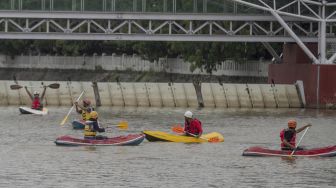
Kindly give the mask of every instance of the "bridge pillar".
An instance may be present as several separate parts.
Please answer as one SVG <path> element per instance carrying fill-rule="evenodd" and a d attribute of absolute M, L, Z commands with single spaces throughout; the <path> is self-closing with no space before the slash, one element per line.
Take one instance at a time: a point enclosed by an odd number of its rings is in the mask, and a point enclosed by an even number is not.
<path fill-rule="evenodd" d="M 275 84 L 293 84 L 298 80 L 302 80 L 304 85 L 304 89 L 306 101 L 306 106 L 311 108 L 324 107 L 336 107 L 336 64 L 312 64 L 311 60 L 304 53 L 297 44 L 291 43 L 285 43 L 283 50 L 283 63 L 279 64 L 272 64 L 269 66 L 268 81 L 271 84 L 273 79 Z M 310 43 L 306 45 L 316 57 L 318 50 L 318 45 L 315 43 Z"/>

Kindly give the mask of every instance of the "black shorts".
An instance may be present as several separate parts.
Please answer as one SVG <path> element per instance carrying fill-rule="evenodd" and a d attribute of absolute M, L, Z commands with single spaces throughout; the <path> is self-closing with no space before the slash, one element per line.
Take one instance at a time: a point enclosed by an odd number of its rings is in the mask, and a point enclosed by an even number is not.
<path fill-rule="evenodd" d="M 280 149 L 283 150 L 288 150 L 293 151 L 293 149 L 288 147 L 284 147 Z M 296 151 L 300 150 L 304 150 L 305 149 L 301 147 L 297 147 Z"/>

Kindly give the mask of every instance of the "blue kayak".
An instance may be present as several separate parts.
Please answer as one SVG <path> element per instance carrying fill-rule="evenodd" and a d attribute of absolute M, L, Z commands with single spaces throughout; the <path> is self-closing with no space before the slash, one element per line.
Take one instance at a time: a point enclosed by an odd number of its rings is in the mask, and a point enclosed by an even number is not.
<path fill-rule="evenodd" d="M 72 121 L 73 130 L 74 129 L 84 129 L 85 127 L 85 121 L 81 120 L 76 120 Z"/>

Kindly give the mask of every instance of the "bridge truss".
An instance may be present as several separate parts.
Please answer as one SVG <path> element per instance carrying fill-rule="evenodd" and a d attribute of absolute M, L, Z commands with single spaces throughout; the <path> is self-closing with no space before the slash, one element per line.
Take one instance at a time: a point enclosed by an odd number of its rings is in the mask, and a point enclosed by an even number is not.
<path fill-rule="evenodd" d="M 330 3 L 325 0 L 314 1 L 310 0 L 294 0 L 288 1 L 266 0 L 226 0 L 258 10 L 268 14 L 211 13 L 207 11 L 207 7 L 203 5 L 202 12 L 197 12 L 197 3 L 201 0 L 193 0 L 194 4 L 191 12 L 176 12 L 177 0 L 173 0 L 172 12 L 166 11 L 168 5 L 166 0 L 164 0 L 163 12 L 144 12 L 147 0 L 142 0 L 142 12 L 116 12 L 113 8 L 110 12 L 102 11 L 85 11 L 84 0 L 80 1 L 80 11 L 53 11 L 53 0 L 42 0 L 42 10 L 22 10 L 22 0 L 19 0 L 18 10 L 0 10 L 0 39 L 30 39 L 81 40 L 124 40 L 159 41 L 206 41 L 229 42 L 296 42 L 310 58 L 314 64 L 331 64 L 336 58 L 336 53 L 327 60 L 326 53 L 327 43 L 336 43 L 335 31 L 336 13 L 336 3 Z M 306 42 L 317 42 L 319 46 L 319 57 L 315 57 L 306 46 Z M 136 10 L 136 0 L 133 1 L 132 9 Z M 11 7 L 15 9 L 14 0 L 11 0 Z M 104 7 L 106 7 L 107 0 L 102 0 Z M 45 8 L 48 3 L 50 7 L 49 11 Z M 202 0 L 203 4 L 212 0 Z M 272 55 L 278 58 L 277 54 Z"/>

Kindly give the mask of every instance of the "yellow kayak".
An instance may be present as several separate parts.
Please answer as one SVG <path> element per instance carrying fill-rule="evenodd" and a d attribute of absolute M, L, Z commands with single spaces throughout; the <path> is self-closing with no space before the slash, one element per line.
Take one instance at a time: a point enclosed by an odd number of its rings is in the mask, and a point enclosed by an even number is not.
<path fill-rule="evenodd" d="M 186 136 L 171 134 L 165 132 L 159 131 L 142 131 L 144 132 L 142 133 L 146 135 L 146 139 L 151 142 L 157 141 L 172 142 L 189 143 L 193 143 L 212 142 L 224 142 L 224 136 L 217 132 L 207 133 L 209 134 L 203 134 L 200 138 L 196 138 L 191 136 Z"/>

